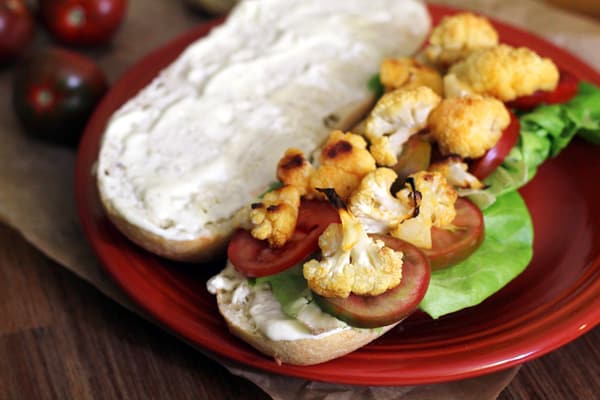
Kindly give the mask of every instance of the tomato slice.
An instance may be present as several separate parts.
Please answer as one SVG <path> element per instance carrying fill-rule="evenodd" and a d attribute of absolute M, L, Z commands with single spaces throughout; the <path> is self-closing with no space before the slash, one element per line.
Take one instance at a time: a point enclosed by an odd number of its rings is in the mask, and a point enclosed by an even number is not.
<path fill-rule="evenodd" d="M 563 103 L 571 99 L 577 94 L 579 81 L 577 77 L 567 71 L 561 70 L 559 81 L 556 88 L 552 91 L 537 91 L 530 95 L 520 97 L 512 101 L 507 103 L 507 107 L 515 108 L 521 110 L 530 110 L 541 104 L 554 104 Z"/>
<path fill-rule="evenodd" d="M 467 258 L 479 247 L 483 240 L 484 236 L 484 222 L 481 210 L 469 200 L 462 198 L 458 198 L 455 204 L 456 210 L 456 216 L 452 223 L 453 229 L 432 228 L 432 245 L 431 249 L 421 249 L 429 260 L 432 270 L 442 269 L 453 265 Z"/>
<path fill-rule="evenodd" d="M 237 270 L 248 277 L 260 277 L 275 274 L 295 265 L 313 252 L 318 249 L 318 239 L 322 232 L 331 224 L 340 222 L 338 212 L 329 202 L 317 200 L 303 200 L 300 206 L 296 229 L 291 239 L 283 246 L 279 248 L 271 248 L 266 240 L 255 239 L 248 231 L 241 229 L 236 230 L 230 242 L 228 249 L 228 257 Z"/>
<path fill-rule="evenodd" d="M 481 157 L 472 161 L 469 168 L 471 173 L 480 180 L 484 179 L 488 176 L 500 165 L 501 165 L 506 157 L 517 142 L 520 132 L 520 124 L 518 118 L 510 110 L 510 122 L 508 126 L 503 132 L 501 137 L 494 147 L 490 149 Z"/>
<path fill-rule="evenodd" d="M 383 240 L 387 246 L 404 252 L 402 280 L 399 285 L 378 296 L 361 296 L 352 294 L 346 298 L 326 298 L 313 293 L 313 297 L 322 309 L 352 326 L 363 328 L 373 328 L 388 325 L 404 319 L 417 309 L 418 305 L 426 293 L 430 279 L 430 268 L 428 260 L 420 250 L 408 243 L 390 236 L 373 235 L 373 237 Z"/>
<path fill-rule="evenodd" d="M 429 166 L 431 158 L 431 144 L 427 141 L 417 136 L 412 136 L 404 145 L 401 153 L 398 157 L 398 161 L 392 168 L 397 174 L 399 180 L 403 182 L 408 176 L 419 171 L 426 170 Z"/>

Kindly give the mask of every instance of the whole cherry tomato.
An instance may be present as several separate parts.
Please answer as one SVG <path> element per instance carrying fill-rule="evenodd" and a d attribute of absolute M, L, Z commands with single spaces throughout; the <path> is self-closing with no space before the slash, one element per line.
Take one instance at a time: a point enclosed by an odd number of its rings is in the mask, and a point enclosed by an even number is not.
<path fill-rule="evenodd" d="M 23 0 L 0 0 L 0 61 L 5 62 L 17 56 L 33 39 L 35 30 L 33 19 Z"/>
<path fill-rule="evenodd" d="M 103 73 L 93 60 L 74 52 L 55 48 L 47 48 L 27 58 L 17 70 L 13 88 L 13 106 L 27 133 L 35 137 L 56 143 L 72 145 L 76 144 L 88 119 L 98 102 L 107 90 L 107 82 Z"/>
<path fill-rule="evenodd" d="M 40 0 L 41 17 L 49 32 L 57 39 L 67 44 L 78 45 L 94 45 L 108 42 L 120 25 L 126 12 L 127 0 Z"/>

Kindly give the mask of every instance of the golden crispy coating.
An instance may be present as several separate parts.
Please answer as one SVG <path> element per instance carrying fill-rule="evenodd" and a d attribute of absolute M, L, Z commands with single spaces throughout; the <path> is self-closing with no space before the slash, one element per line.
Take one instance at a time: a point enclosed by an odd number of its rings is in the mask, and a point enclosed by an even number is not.
<path fill-rule="evenodd" d="M 454 205 L 458 195 L 456 191 L 439 172 L 422 171 L 415 174 L 411 175 L 416 189 L 420 194 L 419 213 L 416 217 L 407 219 L 393 228 L 390 232 L 391 235 L 411 243 L 417 247 L 426 248 L 431 248 L 431 226 L 442 227 L 449 225 L 454 219 L 456 215 L 456 211 Z M 408 202 L 414 201 L 414 196 L 411 186 L 407 186 L 396 194 L 399 199 Z"/>
<path fill-rule="evenodd" d="M 429 44 L 424 50 L 425 59 L 433 64 L 442 67 L 446 67 L 465 58 L 470 54 L 475 51 L 494 47 L 498 45 L 498 35 L 496 31 L 485 17 L 478 16 L 468 12 L 463 12 L 444 18 L 439 25 L 434 28 L 430 36 Z"/>
<path fill-rule="evenodd" d="M 437 141 L 443 155 L 455 154 L 465 158 L 477 158 L 483 156 L 487 150 L 493 147 L 501 136 L 503 130 L 510 124 L 510 115 L 503 103 L 494 98 L 471 95 L 472 96 L 444 99 L 436 109 L 429 115 L 429 127 L 433 136 Z"/>
<path fill-rule="evenodd" d="M 550 59 L 541 57 L 531 50 L 523 47 L 517 49 L 507 45 L 500 45 L 494 48 L 473 53 L 464 60 L 452 66 L 444 79 L 445 96 L 450 97 L 456 97 L 473 93 L 492 96 L 506 102 L 521 96 L 529 95 L 538 90 L 548 91 L 555 89 L 559 79 L 559 72 L 556 66 Z"/>
<path fill-rule="evenodd" d="M 414 89 L 398 89 L 383 95 L 377 103 L 367 119 L 365 130 L 366 136 L 371 142 L 371 152 L 380 166 L 393 166 L 397 161 L 397 155 L 402 151 L 402 146 L 410 136 L 425 128 L 429 114 L 439 103 L 441 99 L 434 91 L 427 87 L 423 86 Z"/>
<path fill-rule="evenodd" d="M 300 194 L 296 187 L 287 185 L 265 194 L 261 202 L 251 204 L 250 221 L 252 226 L 251 235 L 260 240 L 268 240 L 270 247 L 281 247 L 292 235 L 295 229 L 300 201 Z"/>
<path fill-rule="evenodd" d="M 458 155 L 452 155 L 441 160 L 431 164 L 428 169 L 429 171 L 441 173 L 451 185 L 457 188 L 468 189 L 483 189 L 484 184 L 475 177 L 475 176 L 468 172 L 468 166 Z"/>
<path fill-rule="evenodd" d="M 367 233 L 387 234 L 391 229 L 406 219 L 412 217 L 415 211 L 415 202 L 405 198 L 401 200 L 393 196 L 390 190 L 398 175 L 392 169 L 386 168 L 377 168 L 375 171 L 371 172 L 364 177 L 359 186 L 352 194 L 348 203 L 348 209 L 360 222 Z"/>
<path fill-rule="evenodd" d="M 277 166 L 277 178 L 285 185 L 291 185 L 296 187 L 299 191 L 301 196 L 305 195 L 310 192 L 310 178 L 314 172 L 314 169 L 301 150 L 294 148 L 289 148 L 286 152 L 283 158 L 279 162 Z"/>
<path fill-rule="evenodd" d="M 380 76 L 381 82 L 387 91 L 401 88 L 408 89 L 414 89 L 423 86 L 427 86 L 440 96 L 443 96 L 443 82 L 442 77 L 439 72 L 432 68 L 419 64 L 415 59 L 409 58 L 388 58 L 383 61 L 380 67 Z"/>
<path fill-rule="evenodd" d="M 344 133 L 340 131 L 333 131 L 322 149 L 319 160 L 319 166 L 311 177 L 310 182 L 311 189 L 322 188 L 334 188 L 339 196 L 345 201 L 353 190 L 357 187 L 364 176 L 369 172 L 376 168 L 375 161 L 369 152 L 366 148 L 366 142 L 361 136 L 350 133 Z"/>
<path fill-rule="evenodd" d="M 383 241 L 371 239 L 363 229 L 361 224 L 346 209 L 340 209 L 341 224 L 331 224 L 319 238 L 319 245 L 322 251 L 322 256 L 320 260 L 313 259 L 303 264 L 303 274 L 310 288 L 315 292 L 326 297 L 337 297 L 346 298 L 352 293 L 360 295 L 378 295 L 399 284 L 402 277 L 403 253 L 392 249 L 384 245 Z"/>

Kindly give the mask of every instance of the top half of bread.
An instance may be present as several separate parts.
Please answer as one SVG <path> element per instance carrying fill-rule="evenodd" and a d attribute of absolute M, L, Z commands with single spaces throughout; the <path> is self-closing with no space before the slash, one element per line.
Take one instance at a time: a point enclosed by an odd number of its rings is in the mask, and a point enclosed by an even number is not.
<path fill-rule="evenodd" d="M 425 6 L 414 0 L 355 0 L 333 1 L 311 0 L 245 0 L 237 6 L 223 25 L 215 29 L 206 37 L 192 44 L 144 89 L 119 109 L 111 118 L 105 132 L 98 160 L 98 185 L 101 198 L 111 219 L 131 239 L 151 251 L 173 259 L 190 261 L 207 259 L 221 249 L 236 223 L 233 217 L 240 208 L 254 199 L 274 181 L 277 162 L 287 148 L 296 147 L 310 154 L 322 143 L 332 128 L 346 128 L 358 119 L 372 101 L 367 82 L 378 70 L 380 61 L 385 57 L 411 54 L 420 46 L 431 24 Z"/>

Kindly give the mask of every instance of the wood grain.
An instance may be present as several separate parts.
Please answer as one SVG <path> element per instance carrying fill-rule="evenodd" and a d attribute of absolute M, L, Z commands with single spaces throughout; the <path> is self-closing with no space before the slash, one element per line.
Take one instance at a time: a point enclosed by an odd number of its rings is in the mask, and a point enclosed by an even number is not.
<path fill-rule="evenodd" d="M 180 341 L 123 308 L 42 255 L 7 227 L 0 225 L 0 399 L 149 399 L 269 399 L 267 395 L 248 381 L 231 375 L 228 371 Z M 511 384 L 500 396 L 500 400 L 533 399 L 595 399 L 600 391 L 600 328 L 596 328 L 578 340 L 552 353 L 525 365 Z"/>

